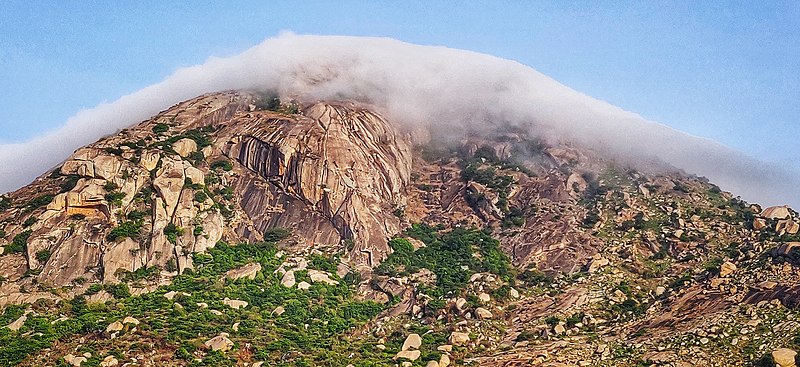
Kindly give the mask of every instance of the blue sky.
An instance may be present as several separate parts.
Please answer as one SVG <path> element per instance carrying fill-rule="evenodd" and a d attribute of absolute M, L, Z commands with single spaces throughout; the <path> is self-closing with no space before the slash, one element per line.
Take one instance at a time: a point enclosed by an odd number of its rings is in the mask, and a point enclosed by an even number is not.
<path fill-rule="evenodd" d="M 795 1 L 777 2 L 639 2 L 466 2 L 454 7 L 451 2 L 268 2 L 256 1 L 224 2 L 101 2 L 40 2 L 5 0 L 0 5 L 0 143 L 20 142 L 58 126 L 81 109 L 112 100 L 159 81 L 180 67 L 198 64 L 210 57 L 234 55 L 285 29 L 299 33 L 386 36 L 413 43 L 441 45 L 486 53 L 524 63 L 577 90 L 689 133 L 714 139 L 759 158 L 800 169 L 800 102 L 800 3 Z"/>

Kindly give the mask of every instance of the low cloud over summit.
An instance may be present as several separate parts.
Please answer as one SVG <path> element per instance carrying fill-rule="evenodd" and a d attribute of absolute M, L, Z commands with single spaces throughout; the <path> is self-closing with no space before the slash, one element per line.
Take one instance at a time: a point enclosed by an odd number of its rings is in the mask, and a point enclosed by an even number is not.
<path fill-rule="evenodd" d="M 57 130 L 23 143 L 0 145 L 0 191 L 14 190 L 66 159 L 73 150 L 149 117 L 177 102 L 210 92 L 234 89 L 269 90 L 298 100 L 356 100 L 373 105 L 391 121 L 413 128 L 435 127 L 439 130 L 470 131 L 489 131 L 499 125 L 523 128 L 550 139 L 566 140 L 598 150 L 643 169 L 652 169 L 652 162 L 659 161 L 693 174 L 704 176 L 725 189 L 748 200 L 768 204 L 789 204 L 800 206 L 797 196 L 800 174 L 768 165 L 710 140 L 691 136 L 577 92 L 520 63 L 474 52 L 439 47 L 415 45 L 384 38 L 313 36 L 286 34 L 265 41 L 238 55 L 225 58 L 212 58 L 203 64 L 178 70 L 163 81 L 108 103 L 78 113 Z"/>

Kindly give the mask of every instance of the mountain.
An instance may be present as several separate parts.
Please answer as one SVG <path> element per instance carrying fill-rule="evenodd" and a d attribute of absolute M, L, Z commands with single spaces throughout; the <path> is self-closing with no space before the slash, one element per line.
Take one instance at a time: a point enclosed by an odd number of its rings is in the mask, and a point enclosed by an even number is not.
<path fill-rule="evenodd" d="M 747 203 L 704 179 L 673 169 L 643 172 L 600 151 L 574 142 L 541 138 L 517 126 L 498 124 L 491 129 L 444 131 L 416 129 L 387 120 L 378 108 L 360 101 L 287 102 L 261 92 L 230 91 L 205 95 L 179 103 L 149 119 L 75 151 L 66 161 L 21 189 L 0 197 L 0 306 L 0 361 L 7 365 L 278 366 L 478 365 L 483 366 L 668 366 L 794 365 L 794 350 L 800 349 L 798 256 L 800 216 L 788 206 L 764 208 Z"/>

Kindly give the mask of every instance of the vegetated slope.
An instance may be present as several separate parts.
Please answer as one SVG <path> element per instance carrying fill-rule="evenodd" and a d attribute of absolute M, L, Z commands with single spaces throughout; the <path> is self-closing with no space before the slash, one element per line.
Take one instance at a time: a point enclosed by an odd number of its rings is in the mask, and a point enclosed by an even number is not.
<path fill-rule="evenodd" d="M 477 365 L 740 365 L 768 363 L 775 348 L 796 348 L 798 284 L 795 268 L 799 214 L 784 206 L 761 210 L 723 192 L 705 180 L 678 173 L 644 174 L 567 143 L 545 142 L 514 128 L 475 137 L 466 132 L 457 143 L 416 143 L 367 107 L 339 101 L 300 106 L 256 93 L 228 92 L 203 96 L 178 104 L 149 120 L 79 150 L 60 167 L 0 200 L 0 276 L 0 304 L 7 305 L 0 319 L 3 363 L 109 365 L 114 361 L 147 365 L 390 365 L 399 363 Z"/>

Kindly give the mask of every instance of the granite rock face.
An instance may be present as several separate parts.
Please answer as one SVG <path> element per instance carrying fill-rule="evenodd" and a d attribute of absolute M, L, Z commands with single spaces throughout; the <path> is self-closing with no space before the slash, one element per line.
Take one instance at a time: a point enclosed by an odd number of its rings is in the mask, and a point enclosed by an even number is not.
<path fill-rule="evenodd" d="M 260 96 L 243 92 L 227 92 L 202 96 L 171 107 L 151 119 L 76 151 L 58 168 L 6 197 L 15 205 L 0 213 L 6 235 L 0 242 L 6 255 L 0 257 L 0 275 L 14 283 L 34 280 L 21 278 L 28 269 L 36 271 L 35 281 L 52 286 L 67 286 L 80 281 L 116 283 L 128 272 L 157 267 L 166 279 L 192 267 L 192 253 L 202 253 L 222 239 L 230 243 L 264 240 L 264 234 L 276 228 L 290 228 L 293 237 L 286 246 L 338 248 L 346 251 L 348 266 L 366 271 L 389 255 L 387 239 L 401 230 L 401 220 L 391 212 L 406 203 L 405 188 L 410 178 L 411 158 L 409 138 L 397 132 L 379 115 L 349 103 L 317 103 L 291 115 L 254 108 L 253 103 Z M 0 289 L 0 300 L 35 299 L 36 294 L 18 294 L 18 286 Z"/>

